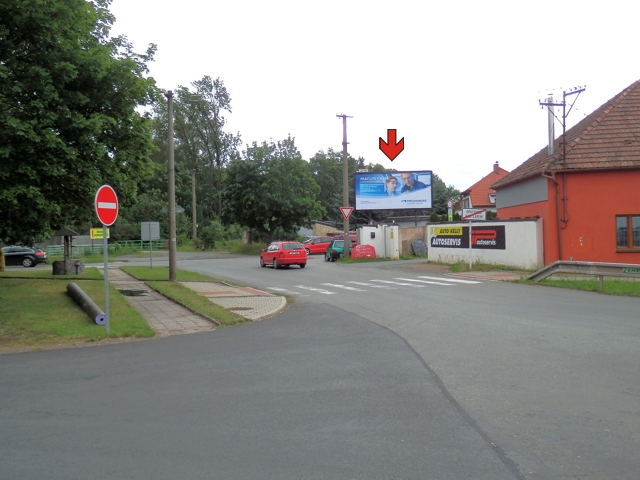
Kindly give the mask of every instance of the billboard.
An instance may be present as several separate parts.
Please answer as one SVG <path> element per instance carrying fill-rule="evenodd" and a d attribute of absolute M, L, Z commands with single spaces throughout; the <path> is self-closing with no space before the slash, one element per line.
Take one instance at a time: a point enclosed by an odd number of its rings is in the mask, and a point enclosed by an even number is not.
<path fill-rule="evenodd" d="M 455 225 L 453 226 L 438 226 L 430 227 L 430 246 L 442 248 L 469 248 L 469 226 L 464 226 Z M 471 244 L 472 249 L 493 249 L 506 250 L 506 238 L 504 225 L 493 225 L 489 226 L 483 225 L 481 226 L 472 226 L 471 235 Z"/>
<path fill-rule="evenodd" d="M 389 210 L 412 209 L 431 209 L 433 204 L 432 181 L 432 171 L 405 171 L 401 172 L 369 173 L 355 173 L 355 210 Z"/>

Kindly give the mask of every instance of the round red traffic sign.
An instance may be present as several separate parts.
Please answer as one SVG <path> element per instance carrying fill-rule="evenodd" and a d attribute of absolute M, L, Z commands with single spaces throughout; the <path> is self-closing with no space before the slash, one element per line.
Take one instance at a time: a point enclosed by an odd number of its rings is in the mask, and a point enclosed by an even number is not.
<path fill-rule="evenodd" d="M 96 213 L 101 223 L 106 226 L 112 225 L 115 221 L 117 217 L 119 208 L 116 194 L 113 188 L 108 185 L 103 185 L 97 191 L 95 199 L 95 207 Z"/>

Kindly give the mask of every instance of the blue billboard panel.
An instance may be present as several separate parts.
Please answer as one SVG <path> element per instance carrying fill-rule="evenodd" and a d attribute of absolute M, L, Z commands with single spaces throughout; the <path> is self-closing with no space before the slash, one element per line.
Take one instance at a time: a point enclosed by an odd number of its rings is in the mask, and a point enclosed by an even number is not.
<path fill-rule="evenodd" d="M 412 209 L 431 209 L 433 204 L 432 195 L 432 171 L 409 171 L 405 172 L 365 173 L 355 173 L 355 210 L 389 210 Z"/>

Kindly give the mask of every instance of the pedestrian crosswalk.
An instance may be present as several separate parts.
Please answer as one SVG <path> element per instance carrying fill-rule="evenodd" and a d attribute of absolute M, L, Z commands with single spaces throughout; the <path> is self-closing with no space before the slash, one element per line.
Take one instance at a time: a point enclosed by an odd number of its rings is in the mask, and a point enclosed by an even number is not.
<path fill-rule="evenodd" d="M 313 293 L 323 295 L 334 295 L 347 292 L 362 293 L 373 291 L 379 289 L 395 290 L 405 288 L 453 287 L 457 286 L 478 284 L 483 282 L 472 280 L 466 280 L 443 277 L 418 276 L 414 278 L 400 277 L 395 277 L 389 280 L 383 279 L 371 279 L 367 281 L 345 281 L 342 283 L 321 283 L 317 286 L 307 285 L 303 284 L 288 288 L 276 287 L 265 287 L 269 290 L 286 295 L 308 295 Z"/>

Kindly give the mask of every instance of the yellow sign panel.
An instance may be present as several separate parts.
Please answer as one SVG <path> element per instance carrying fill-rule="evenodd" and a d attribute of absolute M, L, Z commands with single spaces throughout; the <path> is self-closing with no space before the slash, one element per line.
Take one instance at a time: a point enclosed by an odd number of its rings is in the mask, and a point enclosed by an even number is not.
<path fill-rule="evenodd" d="M 91 230 L 90 228 L 90 233 L 91 239 L 103 239 L 103 228 L 92 228 Z M 107 238 L 110 238 L 110 229 L 107 228 Z"/>
<path fill-rule="evenodd" d="M 459 226 L 453 226 L 449 227 L 433 227 L 433 233 L 437 236 L 461 236 L 463 231 L 463 227 Z"/>

